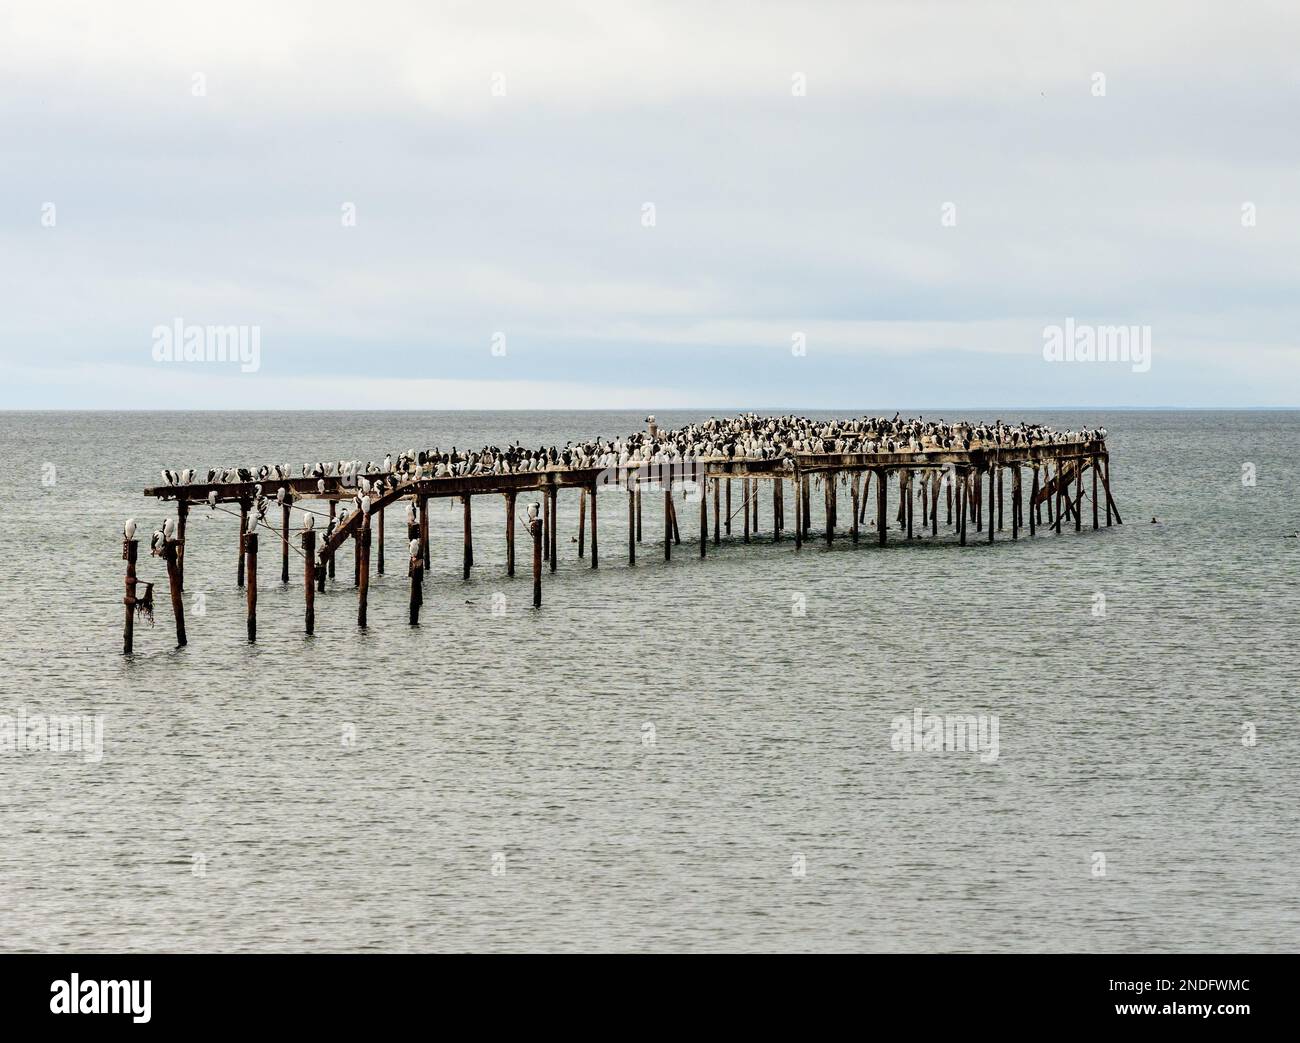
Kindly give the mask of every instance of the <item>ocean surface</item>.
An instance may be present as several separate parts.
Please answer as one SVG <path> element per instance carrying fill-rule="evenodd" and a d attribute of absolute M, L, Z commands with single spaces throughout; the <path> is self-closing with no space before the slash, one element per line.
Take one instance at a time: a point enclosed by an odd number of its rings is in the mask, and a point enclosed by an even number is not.
<path fill-rule="evenodd" d="M 699 561 L 694 508 L 681 513 L 683 543 L 663 562 L 661 498 L 645 497 L 644 543 L 629 569 L 624 495 L 601 493 L 599 571 L 576 557 L 577 493 L 561 494 L 558 573 L 544 575 L 544 608 L 532 610 L 527 566 L 505 578 L 502 499 L 476 499 L 474 575 L 462 582 L 459 504 L 431 503 L 433 561 L 420 628 L 408 627 L 402 510 L 389 509 L 386 576 L 372 578 L 368 630 L 357 630 L 350 550 L 316 606 L 316 636 L 303 635 L 302 559 L 281 586 L 277 544 L 262 536 L 258 643 L 246 641 L 234 517 L 195 507 L 186 549 L 188 648 L 176 649 L 164 567 L 147 547 L 166 510 L 140 493 L 164 468 L 373 457 L 411 447 L 553 442 L 639 430 L 641 413 L 0 413 L 3 578 L 0 582 L 0 715 L 101 717 L 103 756 L 25 748 L 0 751 L 0 901 L 4 950 L 141 951 L 677 950 L 1268 951 L 1300 949 L 1300 654 L 1297 650 L 1300 413 L 1288 412 L 1023 413 L 1060 426 L 1106 425 L 1122 526 L 1009 539 L 958 547 L 950 531 L 878 548 L 873 540 L 773 544 L 766 487 L 758 542 L 743 546 L 739 530 Z M 962 750 L 895 750 L 896 721 L 917 711 L 998 719 L 997 760 Z M 134 656 L 121 655 L 124 518 L 140 522 L 140 577 L 156 582 L 156 625 L 137 624 Z M 659 413 L 672 427 L 700 415 Z"/>

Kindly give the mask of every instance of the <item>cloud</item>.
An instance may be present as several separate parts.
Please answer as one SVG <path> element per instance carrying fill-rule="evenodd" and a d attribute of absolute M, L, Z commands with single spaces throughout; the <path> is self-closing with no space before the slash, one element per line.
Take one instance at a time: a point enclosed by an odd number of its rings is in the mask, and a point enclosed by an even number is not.
<path fill-rule="evenodd" d="M 75 383 L 112 366 L 155 388 L 143 366 L 152 327 L 180 317 L 189 322 L 261 326 L 270 381 L 288 404 L 310 407 L 322 389 L 373 379 L 389 395 L 412 380 L 461 382 L 456 401 L 475 406 L 553 386 L 566 402 L 617 385 L 696 402 L 698 380 L 727 381 L 724 400 L 744 404 L 795 393 L 820 401 L 881 380 L 927 385 L 974 390 L 992 374 L 1029 406 L 1087 393 L 1168 405 L 1250 400 L 1239 381 L 1250 373 L 1260 403 L 1294 402 L 1300 211 L 1294 196 L 1297 26 L 1281 3 L 1191 10 L 1181 3 L 1056 5 L 998 3 L 750 4 L 251 4 L 203 5 L 18 2 L 0 15 L 0 132 L 7 142 L 0 270 L 10 300 L 0 316 L 0 365 L 22 404 L 118 403 L 124 390 Z M 1159 359 L 1140 389 L 1081 379 L 1072 391 L 1034 369 L 1043 325 L 1065 319 L 1152 325 Z M 795 331 L 808 334 L 808 365 L 791 373 L 784 362 Z M 507 364 L 487 351 L 497 332 L 511 344 Z"/>

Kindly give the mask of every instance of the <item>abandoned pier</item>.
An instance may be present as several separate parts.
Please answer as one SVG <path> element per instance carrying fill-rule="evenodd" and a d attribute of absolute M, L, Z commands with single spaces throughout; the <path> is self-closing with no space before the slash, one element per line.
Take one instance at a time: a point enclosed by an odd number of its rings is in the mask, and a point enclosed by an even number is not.
<path fill-rule="evenodd" d="M 1104 438 L 1092 432 L 1077 438 L 1015 445 L 967 439 L 960 447 L 875 445 L 873 451 L 839 452 L 786 451 L 773 458 L 743 458 L 733 455 L 630 462 L 611 466 L 551 466 L 522 472 L 431 475 L 416 469 L 249 481 L 168 484 L 144 489 L 145 496 L 175 503 L 176 515 L 154 537 L 150 551 L 164 561 L 178 645 L 187 644 L 183 597 L 188 514 L 195 508 L 227 511 L 239 520 L 231 539 L 231 566 L 246 595 L 247 639 L 256 641 L 260 553 L 268 550 L 278 566 L 280 584 L 303 583 L 305 634 L 314 633 L 316 596 L 335 578 L 337 560 L 349 548 L 358 627 L 366 627 L 371 575 L 386 572 L 386 510 L 405 502 L 405 531 L 396 557 L 407 569 L 410 625 L 418 626 L 430 564 L 430 500 L 460 498 L 462 521 L 462 577 L 468 579 L 475 564 L 471 523 L 475 500 L 504 503 L 505 575 L 515 576 L 517 533 L 531 552 L 532 605 L 541 607 L 544 572 L 555 572 L 560 549 L 556 521 L 559 496 L 578 496 L 577 557 L 599 567 L 598 505 L 614 496 L 626 515 L 627 564 L 635 567 L 642 545 L 642 504 L 647 495 L 663 496 L 662 556 L 667 561 L 684 541 L 702 559 L 737 528 L 743 542 L 790 540 L 796 553 L 818 538 L 830 547 L 840 534 L 857 544 L 865 534 L 884 548 L 892 527 L 899 539 L 946 538 L 962 546 L 1006 532 L 1013 541 L 1045 529 L 1081 531 L 1088 512 L 1092 529 L 1123 523 L 1111 492 L 1110 461 Z M 133 651 L 133 621 L 143 610 L 152 613 L 152 585 L 137 577 L 138 541 L 131 521 L 124 531 L 125 590 L 124 652 Z M 697 531 L 692 539 L 686 511 L 697 511 Z M 317 516 L 330 522 L 318 530 Z"/>

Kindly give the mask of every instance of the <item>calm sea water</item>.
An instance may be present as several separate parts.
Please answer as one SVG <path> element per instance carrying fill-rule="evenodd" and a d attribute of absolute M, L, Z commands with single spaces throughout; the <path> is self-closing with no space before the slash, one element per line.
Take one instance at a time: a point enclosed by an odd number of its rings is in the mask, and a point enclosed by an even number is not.
<path fill-rule="evenodd" d="M 258 643 L 246 643 L 232 516 L 195 509 L 186 552 L 189 647 L 176 650 L 161 560 L 148 558 L 146 540 L 165 512 L 139 493 L 164 467 L 368 457 L 413 446 L 553 441 L 639 429 L 643 416 L 625 413 L 260 414 L 0 414 L 4 532 L 0 713 L 103 715 L 103 760 L 32 750 L 0 753 L 0 884 L 5 950 L 986 950 L 1175 951 L 1293 950 L 1300 945 L 1296 590 L 1300 413 L 1121 413 L 1024 415 L 1063 425 L 1106 424 L 1123 527 L 958 547 L 947 533 L 906 544 L 771 545 L 767 491 L 757 545 L 733 538 L 699 562 L 694 511 L 682 513 L 683 546 L 663 563 L 661 504 L 647 496 L 642 554 L 627 568 L 625 498 L 601 495 L 601 567 L 595 574 L 576 555 L 577 494 L 561 497 L 560 571 L 545 577 L 545 608 L 531 610 L 527 575 L 505 579 L 502 501 L 476 500 L 474 577 L 460 580 L 460 508 L 431 504 L 434 561 L 421 628 L 408 628 L 400 510 L 390 512 L 389 574 L 372 581 L 369 630 L 357 631 L 349 554 L 317 606 L 317 636 L 303 636 L 301 559 L 282 588 L 276 546 L 262 537 Z M 891 724 L 914 711 L 999 716 L 999 758 L 988 765 L 971 752 L 895 752 Z M 122 519 L 140 519 L 142 578 L 157 581 L 157 625 L 137 627 L 135 656 L 121 656 Z M 695 414 L 659 414 L 673 427 Z"/>

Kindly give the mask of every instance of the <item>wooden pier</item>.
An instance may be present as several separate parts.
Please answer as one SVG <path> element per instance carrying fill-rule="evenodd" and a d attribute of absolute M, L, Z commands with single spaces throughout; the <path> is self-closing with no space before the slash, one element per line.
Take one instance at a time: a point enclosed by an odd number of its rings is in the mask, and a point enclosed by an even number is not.
<path fill-rule="evenodd" d="M 358 627 L 366 627 L 372 562 L 383 573 L 385 509 L 406 501 L 410 625 L 418 625 L 430 563 L 429 501 L 456 497 L 462 502 L 462 577 L 468 579 L 473 568 L 472 507 L 474 497 L 502 497 L 507 578 L 515 575 L 516 512 L 519 495 L 535 498 L 520 521 L 532 548 L 533 605 L 541 607 L 543 571 L 555 572 L 560 551 L 556 522 L 559 494 L 576 492 L 580 500 L 576 556 L 599 568 L 598 502 L 612 494 L 627 496 L 628 566 L 635 566 L 642 537 L 642 498 L 647 491 L 664 495 L 663 557 L 668 561 L 690 527 L 680 522 L 672 491 L 693 485 L 698 492 L 698 557 L 705 558 L 710 544 L 718 548 L 740 513 L 744 544 L 759 538 L 759 484 L 770 485 L 770 541 L 790 539 L 797 553 L 812 539 L 812 487 L 819 484 L 824 518 L 821 536 L 829 548 L 843 531 L 855 545 L 861 539 L 874 492 L 874 540 L 884 548 L 892 523 L 901 539 L 938 538 L 941 528 L 963 546 L 1008 529 L 1012 540 L 1037 534 L 1045 522 L 1056 534 L 1069 525 L 1080 532 L 1084 517 L 1085 474 L 1090 474 L 1092 529 L 1100 528 L 1103 503 L 1106 526 L 1123 523 L 1111 491 L 1109 454 L 1103 438 L 1016 446 L 975 444 L 969 448 L 857 453 L 788 453 L 778 458 L 704 457 L 606 467 L 555 467 L 518 473 L 434 477 L 385 472 L 211 484 L 163 485 L 144 489 L 145 496 L 177 503 L 177 522 L 155 553 L 165 559 L 179 646 L 187 641 L 182 599 L 187 515 L 192 507 L 222 508 L 238 518 L 236 582 L 246 589 L 248 639 L 256 640 L 258 534 L 270 537 L 265 548 L 279 555 L 281 584 L 290 583 L 290 548 L 304 558 L 304 631 L 313 634 L 316 617 L 315 593 L 325 590 L 340 550 L 351 541 Z M 137 541 L 128 535 L 122 550 L 127 565 L 124 649 L 132 649 L 132 609 L 135 605 Z M 335 519 L 340 501 L 355 508 L 329 532 L 314 528 L 315 516 Z M 262 505 L 281 506 L 280 517 L 257 517 L 258 494 L 273 493 Z M 383 489 L 370 491 L 368 511 L 356 508 L 362 479 Z M 296 542 L 289 528 L 295 510 L 306 519 Z M 787 529 L 787 489 L 794 523 Z M 329 511 L 306 508 L 313 501 Z"/>

